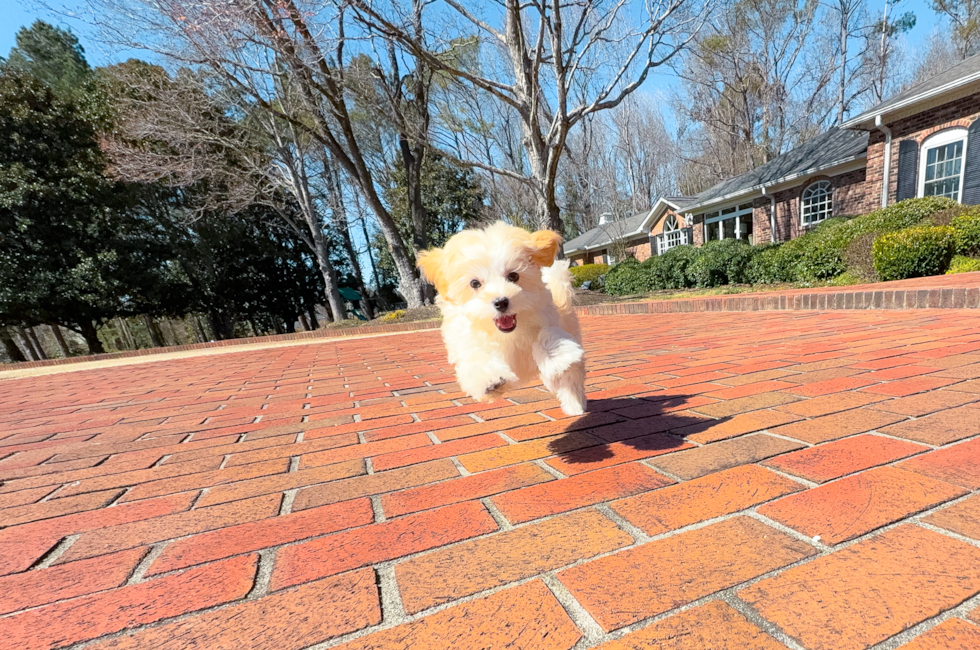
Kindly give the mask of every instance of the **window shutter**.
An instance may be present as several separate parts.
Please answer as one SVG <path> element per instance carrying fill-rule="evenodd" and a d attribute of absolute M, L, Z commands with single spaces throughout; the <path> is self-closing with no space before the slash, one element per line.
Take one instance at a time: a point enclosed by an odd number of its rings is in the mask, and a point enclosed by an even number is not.
<path fill-rule="evenodd" d="M 964 174 L 963 189 L 961 195 L 962 203 L 970 205 L 980 204 L 980 118 L 971 124 L 968 131 L 964 164 Z"/>
<path fill-rule="evenodd" d="M 692 227 L 682 229 L 682 237 L 681 244 L 687 245 L 692 243 L 693 229 Z"/>
<path fill-rule="evenodd" d="M 918 145 L 914 140 L 904 140 L 899 143 L 898 178 L 896 192 L 897 202 L 916 197 L 917 191 Z"/>

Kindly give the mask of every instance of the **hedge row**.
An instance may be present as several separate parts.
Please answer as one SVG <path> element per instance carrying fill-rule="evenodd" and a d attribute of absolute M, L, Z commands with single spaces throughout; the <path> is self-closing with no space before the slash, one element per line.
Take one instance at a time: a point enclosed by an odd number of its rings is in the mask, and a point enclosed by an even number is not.
<path fill-rule="evenodd" d="M 784 244 L 764 244 L 753 246 L 739 240 L 711 241 L 701 247 L 681 246 L 642 262 L 628 260 L 611 268 L 605 278 L 605 289 L 609 294 L 624 295 L 656 290 L 716 286 L 735 283 L 767 284 L 785 282 L 808 284 L 846 279 L 863 280 L 888 280 L 944 273 L 950 266 L 953 255 L 980 257 L 980 207 L 961 206 L 950 199 L 938 196 L 904 201 L 859 217 L 839 217 L 826 220 L 803 235 Z"/>

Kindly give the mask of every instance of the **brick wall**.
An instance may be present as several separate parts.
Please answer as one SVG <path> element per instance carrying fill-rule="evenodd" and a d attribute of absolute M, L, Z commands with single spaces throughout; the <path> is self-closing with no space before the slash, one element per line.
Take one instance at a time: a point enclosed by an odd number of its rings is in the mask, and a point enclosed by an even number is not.
<path fill-rule="evenodd" d="M 869 194 L 865 178 L 865 169 L 860 169 L 835 176 L 815 176 L 792 188 L 774 194 L 776 201 L 776 241 L 787 241 L 804 233 L 800 212 L 800 198 L 804 190 L 815 181 L 830 180 L 833 188 L 833 214 L 838 216 L 863 214 L 876 208 L 873 192 Z M 753 205 L 753 230 L 755 243 L 762 243 L 770 241 L 770 215 L 771 203 L 768 196 L 754 198 Z"/>
<path fill-rule="evenodd" d="M 892 131 L 892 142 L 889 181 L 889 203 L 895 203 L 897 186 L 899 142 L 909 138 L 920 144 L 931 135 L 943 129 L 956 126 L 968 128 L 972 122 L 980 116 L 980 94 L 974 94 L 897 121 L 886 124 Z M 870 134 L 869 142 L 866 186 L 871 209 L 877 208 L 880 204 L 884 159 L 884 134 L 874 129 Z"/>
<path fill-rule="evenodd" d="M 649 258 L 652 255 L 650 239 L 648 237 L 643 239 L 632 240 L 627 250 L 632 254 L 634 258 L 641 262 Z"/>

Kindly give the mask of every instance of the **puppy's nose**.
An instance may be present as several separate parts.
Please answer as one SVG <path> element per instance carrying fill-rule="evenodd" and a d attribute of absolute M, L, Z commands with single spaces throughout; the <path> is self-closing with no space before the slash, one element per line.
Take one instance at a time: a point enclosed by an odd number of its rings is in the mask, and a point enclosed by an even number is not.
<path fill-rule="evenodd" d="M 493 300 L 492 305 L 500 312 L 504 312 L 508 309 L 509 305 L 509 299 L 505 297 L 500 297 Z"/>

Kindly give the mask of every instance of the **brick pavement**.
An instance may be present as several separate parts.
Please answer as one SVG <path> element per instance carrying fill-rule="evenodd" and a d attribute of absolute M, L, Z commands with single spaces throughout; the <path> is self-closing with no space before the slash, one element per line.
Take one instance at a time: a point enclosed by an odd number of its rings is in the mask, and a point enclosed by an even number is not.
<path fill-rule="evenodd" d="M 436 332 L 255 350 L 0 382 L 0 650 L 113 649 L 541 648 L 804 649 L 979 648 L 980 642 L 980 323 L 971 310 L 727 313 L 597 316 L 585 318 L 591 411 L 581 418 L 564 418 L 551 396 L 532 386 L 494 404 L 475 404 L 457 391 Z"/>

